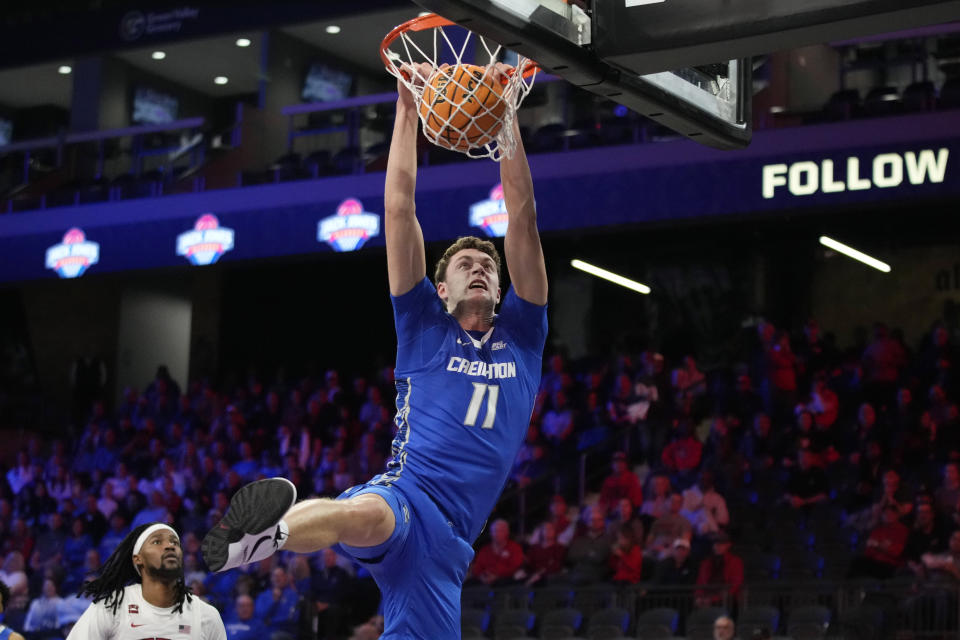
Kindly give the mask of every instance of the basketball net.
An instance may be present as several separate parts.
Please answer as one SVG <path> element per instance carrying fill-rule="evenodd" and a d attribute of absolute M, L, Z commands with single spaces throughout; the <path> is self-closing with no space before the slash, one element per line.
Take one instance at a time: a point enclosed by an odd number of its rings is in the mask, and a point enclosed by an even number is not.
<path fill-rule="evenodd" d="M 488 69 L 483 81 L 494 82 L 493 68 L 503 47 L 465 29 L 466 34 L 462 44 L 457 48 L 443 29 L 456 24 L 432 13 L 409 21 L 393 29 L 382 42 L 381 55 L 387 71 L 399 79 L 402 85 L 411 92 L 417 105 L 424 135 L 435 145 L 464 154 L 471 158 L 490 158 L 496 161 L 512 157 L 518 143 L 514 131 L 516 111 L 533 86 L 538 67 L 534 62 L 519 55 L 517 65 L 502 81 L 501 105 L 495 100 L 490 106 L 484 101 L 476 114 L 471 115 L 460 109 L 447 107 L 445 115 L 439 113 L 423 98 L 426 87 L 437 80 L 437 73 L 445 76 L 447 87 L 454 83 L 468 96 L 476 90 L 475 82 L 466 87 L 462 82 L 463 78 L 471 78 L 470 74 L 460 73 L 456 79 L 455 72 L 461 65 L 476 64 Z M 472 41 L 475 45 L 476 62 L 462 61 Z M 480 130 L 496 132 L 493 136 L 468 136 L 467 132 Z M 480 137 L 487 142 L 478 146 L 469 139 Z M 458 127 L 450 126 L 454 116 L 458 121 Z M 485 55 L 486 65 L 480 64 Z M 460 126 L 466 118 L 467 125 Z"/>

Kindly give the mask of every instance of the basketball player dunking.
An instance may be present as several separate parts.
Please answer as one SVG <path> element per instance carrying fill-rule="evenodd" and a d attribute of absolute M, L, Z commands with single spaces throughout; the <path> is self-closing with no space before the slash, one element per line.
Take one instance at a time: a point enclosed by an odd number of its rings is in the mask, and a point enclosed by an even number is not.
<path fill-rule="evenodd" d="M 539 383 L 546 332 L 547 277 L 536 221 L 532 180 L 522 144 L 511 158 L 501 161 L 501 178 L 509 222 L 504 247 L 511 282 L 497 316 L 493 311 L 501 300 L 499 255 L 492 243 L 472 237 L 461 238 L 446 250 L 435 271 L 435 286 L 426 276 L 424 240 L 415 212 L 417 105 L 409 90 L 401 85 L 385 183 L 385 226 L 389 283 L 398 340 L 396 369 L 397 409 L 393 458 L 385 472 L 333 499 L 310 499 L 295 505 L 296 491 L 290 482 L 276 477 L 248 485 L 235 494 L 227 515 L 204 539 L 203 555 L 211 570 L 220 571 L 257 561 L 281 548 L 307 554 L 330 546 L 366 565 L 382 590 L 385 621 L 384 639 L 459 640 L 461 585 L 473 555 L 472 546 L 497 500 L 527 429 Z"/>

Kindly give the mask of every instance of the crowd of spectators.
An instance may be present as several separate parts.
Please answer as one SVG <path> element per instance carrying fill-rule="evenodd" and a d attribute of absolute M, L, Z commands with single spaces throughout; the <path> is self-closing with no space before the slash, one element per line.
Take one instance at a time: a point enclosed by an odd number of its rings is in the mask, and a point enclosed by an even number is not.
<path fill-rule="evenodd" d="M 739 363 L 716 363 L 705 373 L 691 354 L 671 362 L 653 350 L 569 364 L 561 354 L 549 356 L 527 435 L 511 474 L 507 492 L 527 491 L 525 535 L 517 536 L 518 513 L 501 508 L 478 544 L 468 585 L 687 585 L 699 606 L 735 600 L 749 580 L 799 577 L 960 579 L 960 455 L 957 350 L 946 327 L 937 324 L 916 352 L 878 323 L 868 344 L 841 350 L 810 320 L 795 337 L 762 321 Z M 235 489 L 256 478 L 283 475 L 296 484 L 299 496 L 332 496 L 380 471 L 389 459 L 393 434 L 392 371 L 342 381 L 337 369 L 285 383 L 251 375 L 240 384 L 220 386 L 193 380 L 183 390 L 162 366 L 145 390 L 127 389 L 117 407 L 96 399 L 85 408 L 83 423 L 60 439 L 29 438 L 0 481 L 0 579 L 12 588 L 5 621 L 34 638 L 59 637 L 88 604 L 72 594 L 134 525 L 155 520 L 170 522 L 182 535 L 187 583 L 222 611 L 230 637 L 377 637 L 377 589 L 367 574 L 330 551 L 299 557 L 283 553 L 244 570 L 208 575 L 197 552 L 206 529 L 221 518 Z M 580 490 L 575 461 L 584 453 L 611 471 Z M 778 551 L 781 562 L 760 562 Z M 791 543 L 808 554 L 785 552 Z"/>

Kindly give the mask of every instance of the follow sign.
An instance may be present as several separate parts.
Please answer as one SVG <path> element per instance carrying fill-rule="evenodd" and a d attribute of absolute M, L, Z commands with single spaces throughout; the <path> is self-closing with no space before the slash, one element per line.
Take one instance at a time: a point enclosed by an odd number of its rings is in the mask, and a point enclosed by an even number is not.
<path fill-rule="evenodd" d="M 907 179 L 911 185 L 944 182 L 949 156 L 948 148 L 941 148 L 936 151 L 929 149 L 914 152 L 877 154 L 873 159 L 871 170 L 861 168 L 860 157 L 847 157 L 845 171 L 838 172 L 833 160 L 803 161 L 790 164 L 770 164 L 762 167 L 762 193 L 765 200 L 776 197 L 778 189 L 785 187 L 793 196 L 807 196 L 818 192 L 827 193 L 897 187 Z"/>

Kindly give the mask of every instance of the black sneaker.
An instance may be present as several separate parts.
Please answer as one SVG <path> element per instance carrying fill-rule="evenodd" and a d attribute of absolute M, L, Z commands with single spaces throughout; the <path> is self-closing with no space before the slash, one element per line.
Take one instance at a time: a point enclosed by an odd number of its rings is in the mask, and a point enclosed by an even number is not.
<path fill-rule="evenodd" d="M 296 502 L 297 493 L 294 484 L 285 478 L 271 478 L 254 482 L 241 488 L 232 498 L 226 515 L 204 538 L 201 549 L 204 560 L 211 571 L 218 572 L 259 561 L 273 554 L 285 539 L 288 532 L 281 525 L 281 519 Z"/>

